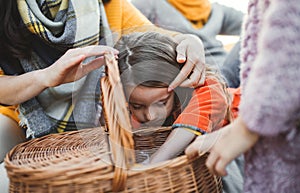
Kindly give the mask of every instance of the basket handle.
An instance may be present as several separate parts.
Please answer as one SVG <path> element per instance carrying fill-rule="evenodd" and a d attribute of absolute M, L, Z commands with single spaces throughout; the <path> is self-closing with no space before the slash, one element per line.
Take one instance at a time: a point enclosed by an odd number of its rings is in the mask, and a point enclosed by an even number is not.
<path fill-rule="evenodd" d="M 119 73 L 118 64 L 113 53 L 109 52 L 104 55 L 105 60 L 106 64 L 106 76 L 101 79 L 102 95 L 102 99 L 104 115 L 107 129 L 109 134 L 109 142 L 111 147 L 112 157 L 115 166 L 113 183 L 112 185 L 113 191 L 120 191 L 125 189 L 126 182 L 127 176 L 127 171 L 135 162 L 134 147 L 134 143 L 132 131 L 132 127 L 130 121 L 129 114 L 126 105 L 126 101 Z"/>

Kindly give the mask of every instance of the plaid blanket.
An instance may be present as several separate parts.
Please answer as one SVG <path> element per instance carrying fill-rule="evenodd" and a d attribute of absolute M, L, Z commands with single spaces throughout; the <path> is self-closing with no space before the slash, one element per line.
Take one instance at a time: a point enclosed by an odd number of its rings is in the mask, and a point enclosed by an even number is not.
<path fill-rule="evenodd" d="M 104 8 L 102 1 L 96 0 L 17 0 L 18 4 L 18 8 L 23 22 L 31 33 L 35 34 L 48 44 L 64 52 L 71 48 L 81 47 L 89 45 L 109 44 L 110 32 Z M 39 137 L 51 133 L 97 126 L 99 125 L 99 117 L 101 113 L 100 96 L 100 85 L 99 81 L 103 74 L 103 67 L 90 73 L 85 77 L 75 82 L 61 85 L 57 87 L 49 88 L 45 90 L 37 96 L 25 102 L 20 105 L 20 116 L 22 124 L 27 126 L 27 137 L 32 138 Z M 26 72 L 45 68 L 49 66 L 39 55 L 33 52 L 31 58 L 27 60 L 23 58 L 20 62 Z"/>

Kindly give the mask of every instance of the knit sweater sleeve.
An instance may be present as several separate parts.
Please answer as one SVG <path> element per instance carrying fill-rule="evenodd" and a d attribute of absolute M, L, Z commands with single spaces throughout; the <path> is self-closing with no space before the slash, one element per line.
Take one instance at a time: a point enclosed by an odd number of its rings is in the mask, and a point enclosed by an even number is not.
<path fill-rule="evenodd" d="M 122 17 L 121 15 L 122 23 L 122 34 L 139 31 L 141 32 L 148 31 L 154 31 L 158 32 L 172 36 L 176 36 L 180 33 L 173 31 L 164 29 L 156 26 L 148 20 L 145 15 L 138 10 L 135 6 L 126 0 L 121 0 L 122 4 L 121 6 L 122 10 Z"/>
<path fill-rule="evenodd" d="M 134 30 L 132 31 L 154 31 L 172 36 L 174 37 L 175 36 L 180 34 L 180 33 L 176 31 L 170 30 L 154 25 L 155 23 L 155 12 L 155 8 L 157 8 L 157 3 L 158 1 L 150 0 L 152 1 L 145 0 L 147 1 L 139 0 L 137 1 L 133 1 L 126 6 L 123 6 L 124 11 L 123 12 L 123 29 L 125 29 L 129 27 L 136 27 L 132 29 Z M 126 31 L 126 29 L 124 33 L 132 32 L 131 31 L 133 30 Z"/>
<path fill-rule="evenodd" d="M 129 2 L 126 1 L 126 0 L 122 2 L 124 5 L 122 6 L 123 10 L 122 12 L 123 14 L 122 25 L 123 29 L 129 28 L 132 27 L 139 27 L 147 25 L 151 26 L 153 25 L 142 13 Z"/>
<path fill-rule="evenodd" d="M 142 28 L 142 26 L 153 26 L 153 24 L 127 0 L 111 0 L 109 3 L 105 4 L 105 9 L 107 17 L 111 30 L 119 36 L 123 35 L 122 34 L 130 32 L 132 30 L 137 30 L 138 28 Z"/>
<path fill-rule="evenodd" d="M 250 68 L 245 68 L 243 74 L 248 74 L 242 96 L 240 107 L 240 114 L 245 122 L 249 129 L 262 135 L 269 136 L 275 136 L 281 133 L 286 132 L 294 128 L 299 121 L 300 115 L 300 83 L 299 79 L 300 73 L 300 24 L 299 20 L 300 12 L 300 4 L 295 0 L 291 0 L 283 1 L 275 0 L 270 2 L 270 4 L 267 9 L 263 14 L 261 26 L 261 30 L 256 33 L 252 33 L 253 36 L 257 35 L 257 53 Z"/>

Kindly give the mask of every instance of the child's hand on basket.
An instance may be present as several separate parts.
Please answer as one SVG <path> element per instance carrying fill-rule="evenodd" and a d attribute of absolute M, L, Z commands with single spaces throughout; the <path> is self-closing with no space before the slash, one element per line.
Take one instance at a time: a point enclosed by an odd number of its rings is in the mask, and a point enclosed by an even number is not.
<path fill-rule="evenodd" d="M 200 136 L 190 145 L 188 147 L 185 152 L 188 157 L 193 157 L 198 155 L 209 151 L 210 153 L 206 161 L 206 165 L 211 173 L 218 175 L 223 176 L 227 175 L 226 166 L 234 159 L 251 148 L 257 141 L 259 137 L 257 133 L 251 132 L 247 127 L 241 117 L 238 117 L 235 121 L 222 129 L 219 130 L 206 135 Z"/>

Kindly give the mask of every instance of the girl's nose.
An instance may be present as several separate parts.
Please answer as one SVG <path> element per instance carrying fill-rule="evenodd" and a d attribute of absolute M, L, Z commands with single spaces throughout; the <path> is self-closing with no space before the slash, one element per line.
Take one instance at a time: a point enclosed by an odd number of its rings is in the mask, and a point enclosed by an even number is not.
<path fill-rule="evenodd" d="M 156 119 L 156 114 L 157 114 L 154 109 L 150 107 L 151 108 L 148 108 L 145 112 L 145 117 L 146 121 L 151 121 Z"/>

